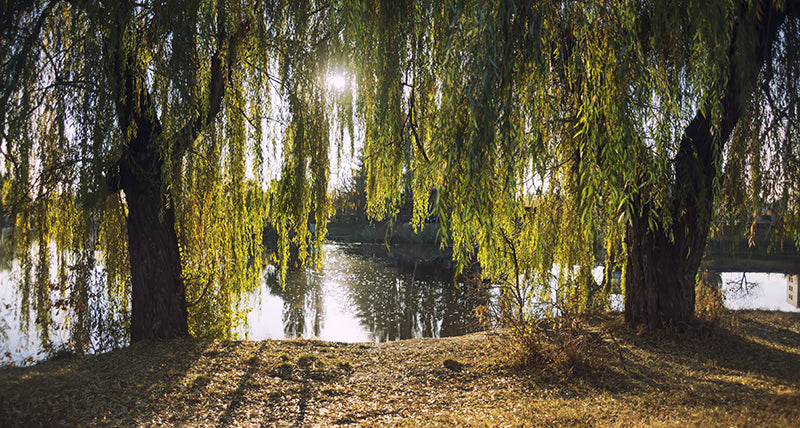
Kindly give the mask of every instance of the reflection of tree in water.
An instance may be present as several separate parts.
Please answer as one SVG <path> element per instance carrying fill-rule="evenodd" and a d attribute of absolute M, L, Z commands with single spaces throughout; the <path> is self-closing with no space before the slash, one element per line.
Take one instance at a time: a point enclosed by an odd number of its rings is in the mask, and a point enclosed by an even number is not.
<path fill-rule="evenodd" d="M 287 273 L 286 286 L 282 289 L 276 271 L 268 272 L 266 281 L 271 293 L 283 300 L 283 324 L 286 337 L 320 336 L 324 319 L 323 282 L 335 282 L 346 292 L 348 300 L 354 304 L 355 315 L 374 340 L 386 341 L 419 337 L 441 337 L 458 335 L 480 330 L 474 310 L 479 305 L 488 305 L 488 292 L 479 281 L 464 281 L 457 287 L 452 280 L 453 271 L 433 262 L 393 263 L 384 257 L 374 257 L 365 253 L 362 247 L 345 248 L 331 245 L 325 247 L 326 259 L 322 273 L 309 269 L 290 269 Z"/>
<path fill-rule="evenodd" d="M 726 295 L 732 298 L 740 298 L 750 296 L 754 296 L 758 291 L 761 285 L 757 282 L 747 280 L 747 272 L 742 272 L 741 277 L 731 280 L 726 281 Z"/>
<path fill-rule="evenodd" d="M 698 316 L 703 317 L 712 318 L 722 313 L 725 309 L 725 300 L 735 300 L 755 296 L 761 285 L 757 282 L 747 280 L 747 272 L 742 272 L 740 276 L 734 279 L 725 281 L 724 286 L 721 272 L 705 269 L 701 269 L 698 273 L 698 280 L 696 290 L 696 311 Z"/>
<path fill-rule="evenodd" d="M 310 336 L 318 337 L 322 329 L 324 314 L 322 290 L 322 280 L 319 273 L 311 269 L 300 268 L 288 270 L 285 287 L 281 286 L 277 271 L 267 274 L 266 281 L 271 293 L 283 300 L 283 308 L 282 319 L 284 327 L 284 334 L 286 338 L 298 338 L 306 335 L 306 320 L 310 320 Z"/>
<path fill-rule="evenodd" d="M 486 291 L 482 294 L 474 292 L 478 287 L 462 284 L 458 287 L 450 280 L 440 278 L 452 275 L 452 271 L 431 272 L 430 265 L 425 269 L 419 269 L 419 262 L 415 263 L 413 268 L 401 269 L 386 262 L 373 259 L 368 265 L 356 266 L 345 275 L 344 282 L 356 307 L 357 315 L 363 325 L 377 341 L 384 341 L 422 337 L 453 336 L 479 330 L 474 311 L 475 307 L 486 303 Z"/>

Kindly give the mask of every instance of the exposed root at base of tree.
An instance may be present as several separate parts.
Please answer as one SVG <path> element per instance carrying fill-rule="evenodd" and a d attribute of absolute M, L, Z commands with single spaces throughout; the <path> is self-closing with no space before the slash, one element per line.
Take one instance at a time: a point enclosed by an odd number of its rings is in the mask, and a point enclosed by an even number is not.
<path fill-rule="evenodd" d="M 682 334 L 639 332 L 624 326 L 618 314 L 585 321 L 592 349 L 591 362 L 581 370 L 563 370 L 548 361 L 522 369 L 512 364 L 504 333 L 480 333 L 457 338 L 412 340 L 380 344 L 348 344 L 308 341 L 218 342 L 182 340 L 141 343 L 103 355 L 48 361 L 29 368 L 0 368 L 0 426 L 60 425 L 77 426 L 319 426 L 373 425 L 444 426 L 522 425 L 527 426 L 753 426 L 795 426 L 800 420 L 800 315 L 774 312 L 746 311 L 730 313 L 715 324 L 702 323 Z"/>

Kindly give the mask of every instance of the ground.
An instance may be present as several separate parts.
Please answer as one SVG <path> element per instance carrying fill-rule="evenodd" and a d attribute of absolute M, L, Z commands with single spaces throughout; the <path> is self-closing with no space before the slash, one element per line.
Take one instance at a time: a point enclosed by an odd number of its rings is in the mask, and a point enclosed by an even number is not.
<path fill-rule="evenodd" d="M 211 342 L 192 339 L 141 343 L 103 355 L 60 359 L 25 368 L 0 368 L 0 426 L 331 426 L 800 426 L 800 314 L 740 310 L 719 319 L 715 324 L 701 323 L 680 334 L 643 332 L 626 327 L 618 314 L 597 317 L 587 322 L 590 353 L 576 365 L 544 363 L 525 368 L 515 366 L 505 332 L 479 333 L 457 338 L 409 340 L 389 343 L 344 344 L 313 341 Z"/>

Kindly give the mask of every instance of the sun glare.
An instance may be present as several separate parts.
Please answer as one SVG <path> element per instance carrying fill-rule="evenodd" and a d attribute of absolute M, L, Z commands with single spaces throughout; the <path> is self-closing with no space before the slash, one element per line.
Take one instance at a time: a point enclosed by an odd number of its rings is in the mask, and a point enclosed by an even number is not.
<path fill-rule="evenodd" d="M 333 72 L 328 74 L 327 79 L 327 83 L 328 87 L 334 90 L 340 91 L 344 89 L 347 82 L 346 77 L 343 73 L 339 72 Z"/>

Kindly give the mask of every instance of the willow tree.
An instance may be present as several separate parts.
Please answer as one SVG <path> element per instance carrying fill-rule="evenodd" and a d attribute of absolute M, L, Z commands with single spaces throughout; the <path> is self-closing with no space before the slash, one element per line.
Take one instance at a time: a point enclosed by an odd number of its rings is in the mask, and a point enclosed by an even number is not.
<path fill-rule="evenodd" d="M 358 70 L 356 112 L 365 127 L 364 159 L 368 172 L 369 209 L 373 215 L 388 213 L 399 196 L 404 155 L 414 172 L 416 224 L 436 209 L 462 266 L 475 250 L 486 274 L 511 278 L 510 283 L 549 297 L 551 271 L 558 266 L 558 304 L 580 311 L 604 302 L 609 288 L 600 289 L 591 278 L 595 242 L 603 241 L 608 266 L 621 265 L 624 271 L 626 321 L 656 327 L 680 325 L 693 319 L 695 278 L 715 214 L 714 207 L 725 206 L 740 214 L 768 203 L 781 211 L 785 231 L 798 235 L 798 61 L 800 5 L 796 1 L 536 2 L 505 0 L 482 2 L 466 1 L 384 1 L 345 9 L 346 31 L 372 37 L 348 37 L 353 69 Z M 428 196 L 434 188 L 439 199 L 429 208 Z"/>
<path fill-rule="evenodd" d="M 800 6 L 797 2 L 662 2 L 613 8 L 604 3 L 579 11 L 577 21 L 584 29 L 568 30 L 568 37 L 576 39 L 569 55 L 578 72 L 564 76 L 581 81 L 574 133 L 564 141 L 575 140 L 573 170 L 577 175 L 580 203 L 601 203 L 606 221 L 617 220 L 608 236 L 622 225 L 626 322 L 657 327 L 682 325 L 694 317 L 695 283 L 716 206 L 726 204 L 743 212 L 763 206 L 766 199 L 783 208 L 782 219 L 797 239 L 796 227 L 798 184 L 795 173 L 781 175 L 797 168 L 797 115 L 786 114 L 796 109 L 798 85 L 797 30 Z M 762 187 L 758 175 L 765 163 L 774 168 L 773 188 Z M 734 194 L 747 187 L 764 198 L 749 206 Z M 740 117 L 749 117 L 749 124 L 741 122 Z M 609 252 L 613 254 L 613 242 L 608 242 Z"/>
<path fill-rule="evenodd" d="M 277 210 L 282 240 L 308 241 L 306 222 L 313 205 L 320 225 L 326 213 L 328 133 L 324 80 L 325 56 L 333 42 L 327 29 L 333 26 L 330 10 L 310 2 L 188 1 L 4 1 L 2 13 L 0 128 L 2 132 L 3 206 L 13 215 L 16 256 L 19 261 L 23 319 L 33 308 L 45 339 L 53 307 L 68 308 L 76 347 L 85 349 L 106 319 L 130 326 L 130 340 L 177 337 L 189 334 L 228 338 L 242 321 L 238 303 L 243 294 L 259 285 L 263 259 L 262 232 L 267 207 L 262 192 L 252 190 L 262 185 L 263 151 L 271 119 L 284 119 L 288 130 L 281 138 L 285 161 Z M 276 93 L 288 111 L 278 118 L 269 101 Z"/>
<path fill-rule="evenodd" d="M 286 261 L 290 244 L 309 254 L 308 221 L 314 220 L 319 241 L 325 233 L 329 135 L 363 135 L 370 215 L 390 214 L 400 199 L 404 178 L 411 171 L 417 227 L 434 210 L 462 265 L 476 253 L 486 273 L 549 296 L 551 271 L 559 266 L 559 303 L 582 310 L 604 302 L 604 291 L 590 281 L 596 242 L 602 239 L 611 264 L 621 264 L 625 272 L 626 319 L 633 324 L 679 325 L 694 316 L 694 280 L 717 205 L 734 211 L 768 202 L 782 211 L 782 224 L 798 238 L 798 1 L 496 1 L 443 0 L 304 2 L 106 2 L 44 0 L 5 2 L 2 15 L 0 118 L 3 159 L 3 205 L 14 213 L 16 253 L 21 267 L 23 314 L 35 307 L 39 323 L 46 329 L 55 291 L 73 311 L 77 332 L 90 332 L 97 322 L 98 302 L 107 299 L 119 314 L 130 310 L 130 338 L 230 335 L 239 319 L 238 297 L 256 285 L 262 252 L 260 236 L 265 208 L 263 198 L 248 198 L 248 177 L 258 181 L 272 94 L 278 94 L 287 119 L 279 137 L 284 159 L 270 214 L 279 232 L 280 259 Z M 333 101 L 324 83 L 326 69 L 348 69 L 355 81 Z"/>
<path fill-rule="evenodd" d="M 632 184 L 639 186 L 640 191 L 632 192 L 625 241 L 627 249 L 625 318 L 629 322 L 659 326 L 685 323 L 694 317 L 695 282 L 716 206 L 715 196 L 725 202 L 743 187 L 749 187 L 781 209 L 781 219 L 797 239 L 800 235 L 796 222 L 800 184 L 797 179 L 798 127 L 797 105 L 800 82 L 798 50 L 800 10 L 799 2 L 740 2 L 713 6 L 715 20 L 676 18 L 676 24 L 657 23 L 657 14 L 642 18 L 656 35 L 673 32 L 694 37 L 703 43 L 703 50 L 685 55 L 686 60 L 667 81 L 672 87 L 691 80 L 695 87 L 689 86 L 697 95 L 657 116 L 657 122 L 679 125 L 658 139 L 673 143 L 665 146 L 668 158 L 645 159 L 644 165 L 670 163 L 663 173 L 667 177 L 654 183 L 647 171 L 638 171 Z M 762 164 L 774 168 L 773 187 L 764 188 L 759 181 Z M 697 43 L 682 37 L 676 39 L 660 36 L 664 40 L 686 49 Z M 668 71 L 675 69 L 665 55 L 655 55 L 655 64 Z M 737 165 L 751 165 L 752 171 L 736 170 Z M 651 42 L 646 51 L 663 46 Z M 662 95 L 658 105 L 671 103 Z M 730 181 L 721 186 L 723 172 Z M 764 199 L 759 198 L 754 206 L 764 206 Z M 698 14 L 707 6 L 698 5 Z"/>

